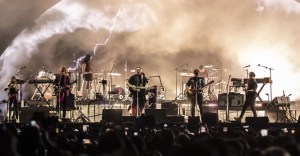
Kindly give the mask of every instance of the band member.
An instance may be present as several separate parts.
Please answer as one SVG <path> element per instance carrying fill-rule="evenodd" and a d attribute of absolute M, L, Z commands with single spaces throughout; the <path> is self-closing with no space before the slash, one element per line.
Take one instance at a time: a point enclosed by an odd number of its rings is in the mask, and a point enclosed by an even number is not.
<path fill-rule="evenodd" d="M 71 86 L 70 79 L 67 73 L 66 67 L 64 65 L 60 70 L 60 74 L 56 75 L 56 77 L 54 81 L 54 85 L 55 93 L 57 97 L 57 103 L 56 108 L 58 112 L 60 112 L 59 110 L 62 106 L 63 114 L 63 118 L 67 117 L 66 116 L 66 106 L 67 98 L 70 94 L 70 90 Z"/>
<path fill-rule="evenodd" d="M 82 72 L 84 80 L 88 82 L 87 89 L 90 89 L 91 81 L 93 80 L 93 76 L 92 63 L 91 61 L 93 57 L 88 54 L 87 54 L 82 62 L 81 66 L 82 68 Z"/>
<path fill-rule="evenodd" d="M 200 65 L 199 68 L 199 76 L 205 78 L 206 80 L 209 76 L 207 69 L 206 71 L 203 65 Z"/>
<path fill-rule="evenodd" d="M 143 111 L 145 105 L 146 99 L 146 86 L 147 88 L 148 79 L 146 78 L 144 73 L 142 73 L 142 69 L 140 67 L 136 67 L 136 74 L 133 75 L 129 78 L 128 83 L 130 93 L 132 97 L 132 107 L 131 105 L 132 112 L 132 116 L 139 116 Z"/>
<path fill-rule="evenodd" d="M 186 95 L 191 102 L 191 116 L 194 117 L 195 115 L 195 110 L 196 104 L 199 106 L 201 118 L 203 115 L 203 106 L 202 108 L 203 100 L 203 93 L 202 88 L 203 88 L 205 84 L 204 79 L 203 77 L 200 77 L 200 74 L 198 69 L 196 69 L 192 72 L 194 72 L 194 76 L 190 78 L 186 84 L 187 87 L 185 91 Z"/>
<path fill-rule="evenodd" d="M 255 108 L 255 100 L 257 96 L 256 90 L 257 88 L 257 83 L 255 79 L 255 74 L 254 72 L 250 72 L 249 75 L 249 79 L 248 81 L 246 91 L 245 89 L 246 95 L 246 99 L 243 106 L 242 111 L 239 117 L 234 119 L 238 120 L 236 121 L 241 121 L 241 119 L 242 119 L 245 112 L 248 106 L 250 106 L 253 113 L 253 116 L 256 117 L 257 117 L 257 116 Z"/>
<path fill-rule="evenodd" d="M 8 91 L 9 108 L 9 117 L 10 119 L 11 110 L 12 104 L 14 108 L 14 118 L 15 116 L 17 120 L 18 118 L 18 104 L 17 99 L 19 88 L 17 81 L 15 77 L 16 76 L 12 76 L 10 81 L 7 85 L 4 90 L 7 91 Z"/>

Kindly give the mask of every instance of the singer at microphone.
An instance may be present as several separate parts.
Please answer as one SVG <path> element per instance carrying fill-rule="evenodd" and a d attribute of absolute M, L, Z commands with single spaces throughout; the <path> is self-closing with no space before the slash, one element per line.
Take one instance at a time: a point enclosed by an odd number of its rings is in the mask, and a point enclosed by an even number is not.
<path fill-rule="evenodd" d="M 140 116 L 142 113 L 145 105 L 146 99 L 146 95 L 148 80 L 146 77 L 145 73 L 143 72 L 142 71 L 141 67 L 136 67 L 135 71 L 137 72 L 133 75 L 129 77 L 128 81 L 128 85 L 131 97 L 132 97 L 132 102 L 131 107 L 129 110 L 131 109 L 131 115 L 134 116 Z M 157 105 L 153 104 L 151 106 L 155 108 L 156 106 Z M 150 104 L 150 101 L 149 102 Z"/>

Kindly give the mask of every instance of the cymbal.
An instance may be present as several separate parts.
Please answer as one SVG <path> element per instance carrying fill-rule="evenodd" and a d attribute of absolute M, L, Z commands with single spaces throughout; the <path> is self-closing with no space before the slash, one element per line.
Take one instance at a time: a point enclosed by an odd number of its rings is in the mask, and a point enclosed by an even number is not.
<path fill-rule="evenodd" d="M 192 73 L 182 73 L 179 75 L 189 77 L 194 76 L 194 74 Z"/>
<path fill-rule="evenodd" d="M 117 76 L 121 76 L 121 73 L 109 73 L 106 75 Z"/>
<path fill-rule="evenodd" d="M 204 68 L 212 68 L 214 66 L 210 65 L 205 65 Z"/>

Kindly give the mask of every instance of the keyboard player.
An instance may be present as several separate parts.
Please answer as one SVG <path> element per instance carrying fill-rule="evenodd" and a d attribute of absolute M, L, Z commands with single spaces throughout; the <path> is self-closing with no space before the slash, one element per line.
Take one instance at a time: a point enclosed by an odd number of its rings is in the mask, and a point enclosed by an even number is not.
<path fill-rule="evenodd" d="M 234 119 L 238 120 L 236 121 L 241 121 L 246 110 L 250 105 L 254 117 L 257 117 L 255 106 L 255 100 L 257 96 L 256 90 L 257 88 L 257 83 L 255 78 L 255 74 L 254 72 L 250 72 L 249 75 L 249 80 L 247 84 L 247 87 L 245 91 L 246 97 L 246 99 L 242 108 L 242 111 L 239 117 Z"/>

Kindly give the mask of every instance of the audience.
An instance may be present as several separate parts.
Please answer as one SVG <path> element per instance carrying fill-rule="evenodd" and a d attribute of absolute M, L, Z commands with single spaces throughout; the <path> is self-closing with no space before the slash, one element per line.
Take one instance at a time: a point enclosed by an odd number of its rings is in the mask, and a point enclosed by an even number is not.
<path fill-rule="evenodd" d="M 83 124 L 70 124 L 58 123 L 58 119 L 54 117 L 42 118 L 35 116 L 34 121 L 30 123 L 22 124 L 2 123 L 0 131 L 0 154 L 6 156 L 101 156 L 159 156 L 176 156 L 187 155 L 191 156 L 195 155 L 218 156 L 300 156 L 299 138 L 297 133 L 285 133 L 280 130 L 269 129 L 269 135 L 261 137 L 260 133 L 254 130 L 232 129 L 223 132 L 220 127 L 209 128 L 205 130 L 198 128 L 204 125 L 199 125 L 197 129 L 189 130 L 186 125 L 170 124 L 166 127 L 155 126 L 150 128 L 145 126 L 141 127 L 132 125 L 101 123 L 89 123 L 88 129 L 83 131 Z"/>

